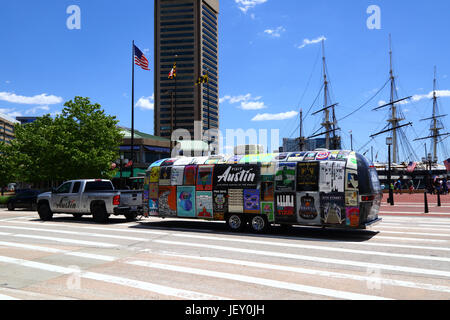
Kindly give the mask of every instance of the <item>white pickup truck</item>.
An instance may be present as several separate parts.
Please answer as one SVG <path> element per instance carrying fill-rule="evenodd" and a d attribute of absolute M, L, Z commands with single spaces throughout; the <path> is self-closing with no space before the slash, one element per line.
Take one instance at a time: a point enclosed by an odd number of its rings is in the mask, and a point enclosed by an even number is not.
<path fill-rule="evenodd" d="M 115 190 L 114 186 L 110 180 L 93 179 L 89 180 L 78 180 L 68 181 L 50 192 L 39 194 L 37 200 L 37 209 L 40 217 L 44 222 L 52 219 L 54 214 L 60 213 L 71 214 L 76 218 L 80 218 L 84 215 L 92 215 L 95 221 L 101 223 L 106 223 L 111 215 L 124 215 L 129 220 L 134 220 L 142 210 L 142 191 L 122 190 Z"/>

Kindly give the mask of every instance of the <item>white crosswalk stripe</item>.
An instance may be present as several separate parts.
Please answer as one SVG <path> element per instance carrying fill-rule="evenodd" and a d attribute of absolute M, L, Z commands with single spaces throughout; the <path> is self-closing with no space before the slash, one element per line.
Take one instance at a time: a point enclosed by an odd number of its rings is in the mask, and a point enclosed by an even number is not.
<path fill-rule="evenodd" d="M 360 294 L 337 290 L 315 287 L 302 285 L 291 283 L 248 276 L 205 270 L 203 269 L 183 267 L 178 266 L 141 261 L 133 261 L 127 263 L 145 267 L 191 274 L 203 276 L 219 278 L 233 281 L 237 281 L 283 289 L 309 293 L 312 294 L 326 296 L 340 299 L 361 300 L 389 300 L 387 298 L 369 295 Z"/>
<path fill-rule="evenodd" d="M 360 267 L 365 268 L 381 269 L 399 272 L 422 274 L 434 276 L 440 276 L 450 278 L 450 272 L 441 270 L 426 269 L 402 266 L 371 263 L 349 260 L 327 258 L 303 255 L 268 251 L 245 249 L 234 247 L 227 247 L 223 246 L 202 244 L 186 242 L 181 242 L 161 240 L 154 240 L 154 242 L 170 245 L 185 246 L 213 249 L 226 251 L 239 252 L 248 254 L 277 257 L 325 263 Z"/>
<path fill-rule="evenodd" d="M 199 227 L 183 228 L 181 223 L 172 228 L 157 224 L 133 223 L 99 226 L 74 222 L 59 223 L 34 221 L 26 217 L 0 220 L 0 274 L 11 265 L 27 269 L 45 271 L 50 274 L 69 275 L 80 271 L 70 267 L 76 260 L 83 266 L 80 275 L 84 279 L 92 280 L 133 290 L 181 299 L 233 299 L 241 293 L 259 295 L 268 299 L 279 298 L 280 292 L 316 298 L 349 299 L 363 300 L 370 299 L 403 299 L 402 292 L 414 297 L 416 292 L 424 297 L 450 299 L 450 224 L 448 219 L 438 218 L 384 217 L 384 222 L 377 226 L 376 232 L 330 233 L 318 231 L 316 236 L 313 228 L 296 228 L 292 233 L 260 235 L 227 233 L 210 223 Z M 383 286 L 383 290 L 374 291 L 366 286 L 371 281 Z M 230 287 L 220 292 L 211 283 L 225 283 Z M 0 292 L 0 300 L 17 296 L 8 292 Z M 383 270 L 377 275 L 369 274 L 367 270 Z M 237 292 L 228 292 L 229 288 L 236 288 Z M 271 292 L 278 292 L 277 296 L 269 296 Z M 259 291 L 260 287 L 271 289 Z M 250 291 L 242 290 L 247 285 Z M 32 253 L 33 258 L 26 258 Z"/>
<path fill-rule="evenodd" d="M 175 237 L 181 237 L 194 238 L 198 239 L 219 241 L 230 242 L 239 242 L 244 243 L 257 244 L 267 246 L 276 246 L 296 248 L 338 252 L 354 253 L 364 255 L 378 255 L 394 257 L 417 259 L 426 260 L 430 260 L 450 262 L 450 258 L 446 258 L 425 256 L 404 254 L 398 254 L 385 252 L 381 252 L 362 250 L 346 249 L 342 248 L 332 247 L 317 246 L 296 244 L 284 243 L 277 243 L 265 241 L 242 239 L 220 237 L 204 236 L 192 235 L 178 234 L 174 234 Z"/>
<path fill-rule="evenodd" d="M 6 301 L 9 300 L 19 300 L 19 299 L 9 296 L 1 294 L 0 295 L 0 300 Z"/>
<path fill-rule="evenodd" d="M 80 272 L 80 277 L 88 279 L 107 282 L 120 285 L 153 292 L 185 299 L 194 300 L 226 300 L 226 298 L 212 295 L 199 293 L 192 291 L 172 288 L 132 279 L 109 275 L 92 272 Z M 0 262 L 18 265 L 25 267 L 63 274 L 75 274 L 79 273 L 79 270 L 72 268 L 68 268 L 59 266 L 20 259 L 13 258 L 4 256 L 0 256 Z"/>
<path fill-rule="evenodd" d="M 27 227 L 7 226 L 0 226 L 0 228 L 7 229 L 23 230 L 30 231 L 37 231 L 41 232 L 58 233 L 65 234 L 82 236 L 97 237 L 110 238 L 122 240 L 141 241 L 145 241 L 148 239 L 142 238 L 132 237 L 122 236 L 107 234 L 92 233 L 80 232 L 71 231 L 59 230 L 44 228 L 31 228 Z"/>

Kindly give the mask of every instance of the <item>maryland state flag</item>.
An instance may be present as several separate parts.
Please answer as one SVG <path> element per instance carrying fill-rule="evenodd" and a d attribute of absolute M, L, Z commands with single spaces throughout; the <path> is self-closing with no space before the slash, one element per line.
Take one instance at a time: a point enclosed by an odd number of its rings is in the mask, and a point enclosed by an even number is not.
<path fill-rule="evenodd" d="M 176 76 L 176 63 L 174 63 L 173 67 L 170 72 L 168 78 L 170 79 L 174 79 Z"/>
<path fill-rule="evenodd" d="M 208 74 L 206 74 L 204 75 L 199 77 L 197 82 L 196 85 L 198 85 L 204 83 L 209 83 L 209 79 Z"/>

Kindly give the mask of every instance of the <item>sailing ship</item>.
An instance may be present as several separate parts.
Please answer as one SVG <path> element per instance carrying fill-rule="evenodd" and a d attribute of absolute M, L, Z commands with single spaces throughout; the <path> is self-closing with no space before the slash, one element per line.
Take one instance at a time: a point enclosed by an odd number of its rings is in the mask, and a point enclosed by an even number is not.
<path fill-rule="evenodd" d="M 378 106 L 372 111 L 388 110 L 388 117 L 386 126 L 380 131 L 370 136 L 371 140 L 361 149 L 365 148 L 376 136 L 387 135 L 392 142 L 392 169 L 392 180 L 414 180 L 415 187 L 423 187 L 426 176 L 430 173 L 435 176 L 442 177 L 448 175 L 445 166 L 438 163 L 438 145 L 450 136 L 449 132 L 443 133 L 444 127 L 442 119 L 447 115 L 440 115 L 438 105 L 438 94 L 436 82 L 436 71 L 433 84 L 433 110 L 432 117 L 420 120 L 424 121 L 431 120 L 430 136 L 416 139 L 413 141 L 432 140 L 431 154 L 426 153 L 421 162 L 415 148 L 410 143 L 405 128 L 414 126 L 412 122 L 405 122 L 406 118 L 401 107 L 408 100 L 412 100 L 412 96 L 400 98 L 397 93 L 396 78 L 394 72 L 391 34 L 389 36 L 389 79 L 385 85 L 390 84 L 389 102 Z M 307 140 L 325 135 L 325 149 L 332 150 L 341 149 L 341 138 L 337 131 L 342 131 L 338 126 L 335 109 L 340 104 L 331 102 L 329 91 L 330 85 L 325 54 L 324 40 L 322 40 L 322 54 L 323 84 L 321 90 L 323 90 L 323 107 L 319 110 L 315 111 L 312 115 L 323 113 L 323 120 L 319 129 L 306 139 L 303 135 L 303 111 L 300 109 L 300 135 L 298 139 L 300 151 L 304 151 Z M 374 165 L 377 169 L 382 183 L 387 181 L 387 164 L 375 161 Z M 372 162 L 374 162 L 373 155 L 373 146 L 372 149 Z M 368 149 L 363 155 L 369 151 Z"/>

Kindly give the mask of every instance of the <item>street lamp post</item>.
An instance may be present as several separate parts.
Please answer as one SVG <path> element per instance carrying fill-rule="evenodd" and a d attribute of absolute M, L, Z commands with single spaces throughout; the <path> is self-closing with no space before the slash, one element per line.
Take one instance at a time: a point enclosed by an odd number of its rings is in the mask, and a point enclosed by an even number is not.
<path fill-rule="evenodd" d="M 349 131 L 350 135 L 351 145 L 351 149 L 353 152 L 353 143 L 352 130 Z"/>
<path fill-rule="evenodd" d="M 387 137 L 386 139 L 386 143 L 388 147 L 388 179 L 389 197 L 389 202 L 392 207 L 394 204 L 393 191 L 391 187 L 391 146 L 393 143 L 393 138 L 391 137 Z"/>
<path fill-rule="evenodd" d="M 425 213 L 429 213 L 429 210 L 427 198 L 427 194 L 428 182 L 425 183 L 424 196 L 424 211 Z M 428 166 L 427 159 L 424 157 L 422 157 L 422 164 L 423 162 L 426 166 L 427 171 L 428 170 Z M 428 173 L 427 175 L 427 181 L 428 179 Z"/>

